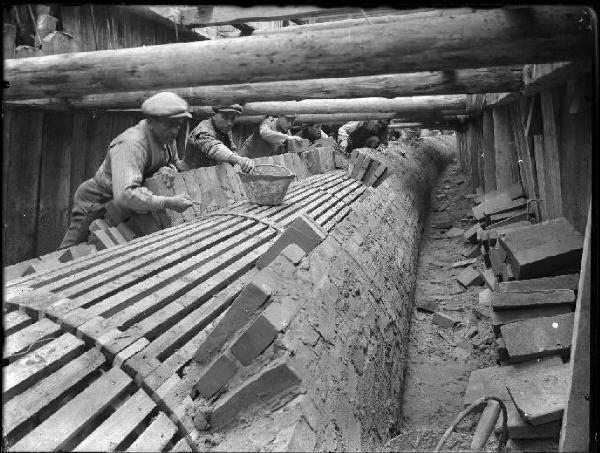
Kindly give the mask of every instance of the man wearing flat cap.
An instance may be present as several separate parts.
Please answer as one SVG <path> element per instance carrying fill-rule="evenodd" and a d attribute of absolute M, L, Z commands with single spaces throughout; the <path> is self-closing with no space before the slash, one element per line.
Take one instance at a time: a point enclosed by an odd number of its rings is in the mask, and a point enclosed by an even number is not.
<path fill-rule="evenodd" d="M 182 194 L 170 197 L 154 195 L 150 190 L 142 186 L 143 182 L 155 173 L 170 174 L 176 173 L 175 163 L 177 154 L 175 141 L 181 125 L 187 118 L 191 118 L 187 102 L 172 92 L 160 92 L 143 102 L 141 109 L 145 118 L 136 125 L 124 131 L 111 142 L 104 160 L 94 177 L 82 183 L 75 192 L 70 225 L 59 248 L 63 249 L 87 240 L 89 233 L 88 228 L 92 221 L 103 216 L 105 212 L 104 206 L 112 199 L 117 208 L 138 213 L 143 213 L 154 210 L 170 209 L 181 213 L 192 206 L 192 200 Z"/>
<path fill-rule="evenodd" d="M 234 122 L 238 115 L 242 113 L 242 106 L 238 104 L 214 106 L 215 115 L 210 118 L 200 122 L 197 127 L 193 129 L 188 138 L 184 159 L 177 162 L 177 168 L 181 171 L 186 171 L 192 169 L 217 165 L 220 162 L 228 162 L 233 165 L 239 164 L 243 172 L 250 172 L 254 167 L 254 163 L 250 158 L 238 156 L 231 132 Z"/>
<path fill-rule="evenodd" d="M 247 139 L 243 144 L 240 150 L 239 154 L 248 157 L 252 159 L 261 157 L 287 153 L 287 142 L 295 142 L 300 146 L 304 140 L 301 137 L 292 135 L 290 129 L 295 119 L 295 115 L 279 115 L 278 117 L 270 116 L 264 119 L 261 123 Z"/>

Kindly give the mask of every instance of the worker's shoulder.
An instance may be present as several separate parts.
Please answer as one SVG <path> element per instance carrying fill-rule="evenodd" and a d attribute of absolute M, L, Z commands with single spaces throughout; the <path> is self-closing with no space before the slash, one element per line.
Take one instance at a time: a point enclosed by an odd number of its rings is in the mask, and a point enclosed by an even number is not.
<path fill-rule="evenodd" d="M 210 118 L 200 122 L 192 131 L 189 135 L 194 136 L 201 134 L 209 134 L 213 136 L 216 134 L 213 124 L 211 119 Z"/>
<path fill-rule="evenodd" d="M 145 126 L 144 121 L 141 121 L 137 124 L 127 129 L 120 134 L 111 141 L 110 146 L 111 148 L 119 144 L 123 145 L 124 144 L 141 147 L 145 149 L 149 146 L 149 141 L 146 130 Z"/>
<path fill-rule="evenodd" d="M 277 117 L 273 116 L 268 116 L 261 121 L 261 125 L 268 125 L 272 127 L 275 127 L 275 123 L 277 119 Z"/>

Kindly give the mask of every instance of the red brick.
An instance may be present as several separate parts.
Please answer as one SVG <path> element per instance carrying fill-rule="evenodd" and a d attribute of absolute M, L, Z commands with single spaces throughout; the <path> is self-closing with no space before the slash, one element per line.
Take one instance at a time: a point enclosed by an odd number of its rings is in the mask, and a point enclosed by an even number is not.
<path fill-rule="evenodd" d="M 116 227 L 110 227 L 107 231 L 108 234 L 115 243 L 119 244 L 123 244 L 128 242 L 128 240 L 121 234 L 120 230 Z"/>
<path fill-rule="evenodd" d="M 99 229 L 92 232 L 90 236 L 90 242 L 95 245 L 98 250 L 102 250 L 107 249 L 113 247 L 117 245 L 110 236 L 109 236 L 105 230 L 99 230 Z"/>
<path fill-rule="evenodd" d="M 213 361 L 203 373 L 194 387 L 204 398 L 208 399 L 229 382 L 236 373 L 238 369 L 238 366 L 235 361 L 229 358 L 225 354 L 221 354 Z"/>
<path fill-rule="evenodd" d="M 217 430 L 226 426 L 234 421 L 240 412 L 265 403 L 284 392 L 290 391 L 302 382 L 290 365 L 287 358 L 282 358 L 267 368 L 262 370 L 250 379 L 242 386 L 232 390 L 215 404 L 211 419 L 211 428 Z"/>
<path fill-rule="evenodd" d="M 125 239 L 126 241 L 130 241 L 136 238 L 136 236 L 132 229 L 126 224 L 121 222 L 117 226 L 117 227 L 119 231 Z"/>
<path fill-rule="evenodd" d="M 291 244 L 295 244 L 301 248 L 308 255 L 318 244 L 324 240 L 327 234 L 317 223 L 308 216 L 303 214 L 299 216 L 290 223 L 284 232 L 275 242 L 259 259 L 256 264 L 257 268 L 262 269 L 274 260 L 276 256 L 280 254 L 284 248 Z"/>
<path fill-rule="evenodd" d="M 234 301 L 224 316 L 222 320 L 218 323 L 199 348 L 195 355 L 195 360 L 201 363 L 208 361 L 212 355 L 218 352 L 218 351 L 232 335 L 245 325 L 256 311 L 260 307 L 264 304 L 271 295 L 274 282 L 269 276 L 269 272 L 264 271 L 256 274 L 252 282 L 248 284 Z"/>

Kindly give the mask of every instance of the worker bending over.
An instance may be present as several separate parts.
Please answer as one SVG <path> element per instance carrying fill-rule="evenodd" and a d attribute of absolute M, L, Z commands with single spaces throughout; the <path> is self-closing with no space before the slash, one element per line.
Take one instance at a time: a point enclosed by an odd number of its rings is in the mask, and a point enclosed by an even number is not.
<path fill-rule="evenodd" d="M 321 124 L 302 124 L 301 130 L 295 134 L 295 135 L 300 137 L 304 139 L 308 139 L 311 144 L 320 139 L 328 138 L 328 135 L 322 131 Z"/>
<path fill-rule="evenodd" d="M 270 116 L 264 119 L 254 131 L 246 140 L 241 147 L 239 154 L 252 159 L 261 157 L 287 153 L 287 143 L 293 141 L 300 145 L 302 142 L 302 138 L 291 134 L 290 129 L 295 119 L 295 115 L 280 115 L 277 117 Z"/>
<path fill-rule="evenodd" d="M 186 195 L 181 194 L 169 197 L 155 195 L 148 189 L 142 186 L 143 182 L 157 172 L 161 174 L 172 175 L 177 173 L 175 166 L 177 152 L 175 140 L 181 125 L 187 118 L 191 118 L 187 102 L 172 92 L 161 92 L 145 100 L 141 108 L 145 118 L 136 125 L 129 128 L 112 140 L 104 160 L 94 177 L 82 183 L 75 192 L 70 225 L 59 248 L 63 249 L 87 240 L 89 233 L 88 229 L 91 222 L 105 215 L 104 206 L 112 199 L 117 208 L 132 212 L 143 213 L 153 210 L 168 209 L 181 212 L 192 206 L 192 200 Z"/>
<path fill-rule="evenodd" d="M 368 121 L 352 121 L 340 127 L 338 131 L 338 142 L 342 151 L 349 153 L 354 149 L 364 147 L 375 148 L 381 145 L 387 145 L 388 141 L 388 130 L 389 120 L 370 120 Z"/>
<path fill-rule="evenodd" d="M 235 120 L 242 111 L 242 106 L 238 104 L 214 107 L 215 115 L 210 118 L 200 122 L 189 135 L 184 159 L 177 162 L 177 167 L 181 172 L 196 168 L 214 166 L 221 162 L 228 162 L 233 165 L 239 164 L 243 172 L 250 172 L 254 167 L 254 162 L 246 157 L 242 157 L 237 154 L 231 131 Z"/>

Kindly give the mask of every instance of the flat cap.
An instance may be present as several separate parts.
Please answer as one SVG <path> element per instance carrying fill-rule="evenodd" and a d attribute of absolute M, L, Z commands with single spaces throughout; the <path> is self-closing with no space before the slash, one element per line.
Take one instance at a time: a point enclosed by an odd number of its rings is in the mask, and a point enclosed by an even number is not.
<path fill-rule="evenodd" d="M 142 112 L 145 116 L 169 118 L 183 118 L 181 117 L 193 118 L 188 108 L 188 103 L 183 99 L 174 93 L 170 92 L 159 92 L 144 101 L 141 107 Z"/>
<path fill-rule="evenodd" d="M 243 107 L 239 104 L 233 104 L 231 105 L 223 105 L 213 106 L 213 110 L 216 112 L 232 112 L 236 113 L 241 114 L 243 110 Z"/>

